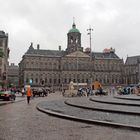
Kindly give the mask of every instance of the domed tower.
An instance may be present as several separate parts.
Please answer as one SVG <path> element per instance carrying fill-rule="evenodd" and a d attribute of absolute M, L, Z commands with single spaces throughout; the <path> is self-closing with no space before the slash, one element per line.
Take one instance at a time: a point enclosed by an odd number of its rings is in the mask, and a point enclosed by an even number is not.
<path fill-rule="evenodd" d="M 80 31 L 76 28 L 76 25 L 73 21 L 72 29 L 70 29 L 67 35 L 68 40 L 67 41 L 67 47 L 66 51 L 67 53 L 71 53 L 80 50 L 78 51 L 83 51 L 83 48 L 81 46 L 81 35 Z"/>

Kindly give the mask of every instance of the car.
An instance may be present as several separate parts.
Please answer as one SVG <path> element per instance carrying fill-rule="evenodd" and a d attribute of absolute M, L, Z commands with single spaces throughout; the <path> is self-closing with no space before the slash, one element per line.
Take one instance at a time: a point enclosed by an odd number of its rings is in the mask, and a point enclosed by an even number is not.
<path fill-rule="evenodd" d="M 0 91 L 0 99 L 7 101 L 15 100 L 16 98 L 16 96 L 14 92 L 8 91 Z"/>
<path fill-rule="evenodd" d="M 108 95 L 108 92 L 104 90 L 100 90 L 98 89 L 95 91 L 95 95 Z"/>

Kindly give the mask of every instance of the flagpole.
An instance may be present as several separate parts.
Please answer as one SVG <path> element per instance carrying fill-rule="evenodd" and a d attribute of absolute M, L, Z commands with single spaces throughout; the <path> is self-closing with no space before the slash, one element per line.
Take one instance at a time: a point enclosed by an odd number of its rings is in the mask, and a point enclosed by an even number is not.
<path fill-rule="evenodd" d="M 90 84 L 91 87 L 91 91 L 92 89 L 92 48 L 91 41 L 92 37 L 91 39 L 91 33 L 93 30 L 90 26 L 89 29 L 87 29 L 89 37 L 90 49 L 90 60 L 91 64 L 90 69 L 90 82 L 91 86 Z"/>

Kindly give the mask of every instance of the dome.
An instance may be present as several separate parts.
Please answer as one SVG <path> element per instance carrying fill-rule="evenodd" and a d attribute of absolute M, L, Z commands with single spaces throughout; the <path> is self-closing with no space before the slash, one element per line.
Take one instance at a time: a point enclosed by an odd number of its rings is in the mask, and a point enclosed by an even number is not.
<path fill-rule="evenodd" d="M 80 33 L 80 32 L 76 27 L 75 22 L 74 24 L 73 22 L 72 29 L 70 29 L 68 33 L 73 33 L 71 32 Z"/>
<path fill-rule="evenodd" d="M 80 33 L 80 31 L 78 29 L 74 28 L 73 28 L 69 30 L 69 33 L 73 32 L 77 32 Z"/>

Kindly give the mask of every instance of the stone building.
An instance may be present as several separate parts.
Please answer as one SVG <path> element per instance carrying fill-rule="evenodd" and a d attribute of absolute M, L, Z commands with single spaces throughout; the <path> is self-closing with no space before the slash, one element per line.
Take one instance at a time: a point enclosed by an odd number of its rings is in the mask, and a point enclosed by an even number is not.
<path fill-rule="evenodd" d="M 19 87 L 19 69 L 18 65 L 16 65 L 13 63 L 10 64 L 12 65 L 8 65 L 7 76 L 8 74 L 7 78 L 8 77 L 7 79 L 8 83 L 8 87 Z"/>
<path fill-rule="evenodd" d="M 118 57 L 115 53 L 115 50 L 111 48 L 106 51 L 102 52 L 90 52 L 90 49 L 86 49 L 86 51 L 85 52 L 82 46 L 81 48 L 81 33 L 76 27 L 75 23 L 73 23 L 72 28 L 68 31 L 67 36 L 67 46 L 66 50 L 61 50 L 61 46 L 59 46 L 58 50 L 50 50 L 48 49 L 44 50 L 40 49 L 39 45 L 37 45 L 37 49 L 35 49 L 32 43 L 27 51 L 23 56 L 21 62 L 19 63 L 20 77 L 20 85 L 22 86 L 29 82 L 30 79 L 32 82 L 32 86 L 49 86 L 53 88 L 57 88 L 62 86 L 66 86 L 72 81 L 75 83 L 87 83 L 89 86 L 92 81 L 98 80 L 103 85 L 115 85 L 122 84 L 122 74 L 123 60 Z"/>
<path fill-rule="evenodd" d="M 130 56 L 132 57 L 127 57 L 124 67 L 123 78 L 124 76 L 124 82 L 126 85 L 133 84 L 138 84 L 140 81 L 140 56 Z"/>
<path fill-rule="evenodd" d="M 3 31 L 0 31 L 0 87 L 7 87 L 7 73 L 8 59 L 9 55 L 8 40 L 8 34 Z"/>

